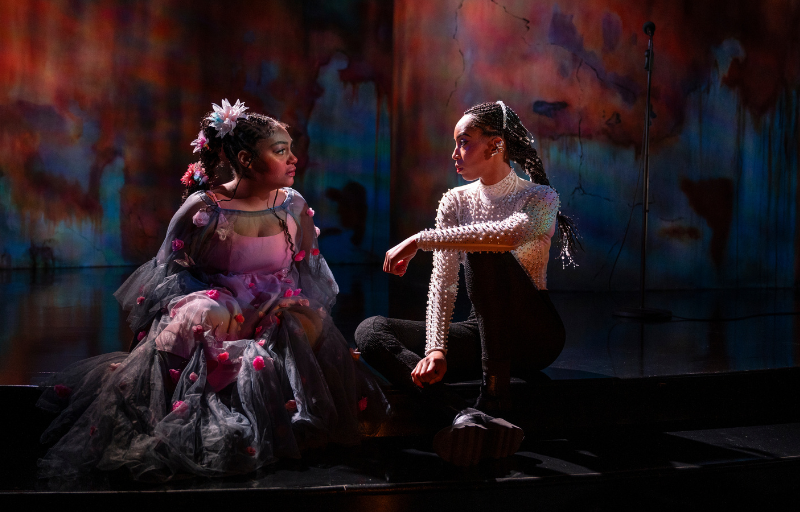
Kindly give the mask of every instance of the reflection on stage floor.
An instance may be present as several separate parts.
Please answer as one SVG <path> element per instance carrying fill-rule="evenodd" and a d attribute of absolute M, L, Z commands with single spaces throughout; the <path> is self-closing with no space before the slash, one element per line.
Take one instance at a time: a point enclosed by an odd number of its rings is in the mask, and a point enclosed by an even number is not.
<path fill-rule="evenodd" d="M 588 378 L 630 378 L 717 373 L 795 367 L 800 359 L 800 316 L 761 316 L 735 321 L 724 320 L 737 317 L 799 310 L 798 297 L 792 289 L 744 289 L 735 290 L 689 290 L 648 292 L 648 306 L 672 310 L 676 318 L 667 323 L 647 324 L 623 321 L 612 316 L 614 308 L 635 304 L 639 294 L 631 292 L 549 292 L 564 321 L 567 333 L 566 345 L 560 357 L 544 373 L 552 380 Z M 127 349 L 132 337 L 122 310 L 111 295 L 134 269 L 126 267 L 107 268 L 0 271 L 3 327 L 0 331 L 0 385 L 36 384 L 43 373 L 56 371 L 73 362 L 93 355 Z M 341 291 L 332 316 L 349 341 L 360 321 L 375 314 L 423 320 L 427 288 L 424 278 L 398 287 L 397 278 L 383 274 L 377 266 L 333 266 Z M 470 309 L 462 285 L 454 319 L 465 319 Z M 676 317 L 709 319 L 702 321 L 688 321 Z"/>

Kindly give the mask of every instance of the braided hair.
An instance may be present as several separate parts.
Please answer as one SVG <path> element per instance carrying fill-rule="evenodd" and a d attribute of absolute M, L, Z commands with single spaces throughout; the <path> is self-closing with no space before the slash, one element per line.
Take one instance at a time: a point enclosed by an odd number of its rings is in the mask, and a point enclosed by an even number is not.
<path fill-rule="evenodd" d="M 212 113 L 207 113 L 201 122 L 201 132 L 208 141 L 200 149 L 200 163 L 208 177 L 207 181 L 200 183 L 192 181 L 187 185 L 182 197 L 182 203 L 192 194 L 197 191 L 210 189 L 217 184 L 219 177 L 218 171 L 225 165 L 222 159 L 223 153 L 235 176 L 241 179 L 253 176 L 249 166 L 242 166 L 238 160 L 238 153 L 243 150 L 248 152 L 255 157 L 258 153 L 256 147 L 259 141 L 270 138 L 279 127 L 288 131 L 289 125 L 267 116 L 256 113 L 248 113 L 246 118 L 241 117 L 237 120 L 236 127 L 222 137 L 217 137 L 218 132 L 210 119 Z M 275 212 L 275 205 L 277 190 L 271 210 L 272 214 L 277 218 L 280 226 L 284 233 L 287 244 L 293 256 L 295 252 L 295 246 L 286 221 Z M 234 200 L 238 187 L 238 182 L 231 198 L 220 202 Z M 292 266 L 294 261 L 292 257 Z"/>
<path fill-rule="evenodd" d="M 504 141 L 507 149 L 503 156 L 506 162 L 513 161 L 522 167 L 533 183 L 550 186 L 548 179 L 541 160 L 536 150 L 533 146 L 533 138 L 514 111 L 501 102 L 476 104 L 463 113 L 472 117 L 469 126 L 480 129 L 483 135 L 490 137 L 501 137 Z M 575 265 L 573 257 L 576 244 L 580 248 L 577 230 L 572 219 L 558 211 L 557 220 L 562 262 Z"/>

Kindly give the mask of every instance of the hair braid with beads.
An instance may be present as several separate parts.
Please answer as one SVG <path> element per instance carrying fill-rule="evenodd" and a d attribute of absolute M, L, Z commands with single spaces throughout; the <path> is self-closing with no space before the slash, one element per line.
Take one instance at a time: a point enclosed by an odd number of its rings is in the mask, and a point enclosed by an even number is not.
<path fill-rule="evenodd" d="M 477 104 L 463 113 L 472 117 L 469 127 L 479 128 L 483 135 L 491 137 L 501 137 L 504 141 L 507 149 L 504 156 L 506 161 L 513 161 L 520 165 L 533 182 L 542 185 L 550 185 L 541 160 L 536 150 L 533 146 L 533 138 L 531 134 L 525 127 L 516 113 L 509 107 L 499 102 Z M 580 247 L 577 230 L 572 220 L 558 211 L 557 220 L 562 261 L 574 265 L 573 255 L 576 245 Z"/>
<path fill-rule="evenodd" d="M 238 160 L 238 153 L 243 150 L 248 152 L 255 157 L 258 153 L 256 146 L 260 140 L 267 139 L 279 128 L 288 129 L 288 125 L 268 116 L 256 113 L 248 113 L 247 118 L 239 118 L 234 129 L 223 137 L 217 137 L 217 132 L 209 118 L 212 113 L 208 113 L 203 118 L 201 125 L 202 131 L 207 140 L 207 144 L 200 149 L 200 161 L 209 179 L 207 183 L 199 184 L 194 182 L 183 192 L 182 203 L 193 193 L 200 190 L 208 190 L 217 184 L 218 176 L 217 170 L 224 165 L 220 155 L 224 154 L 235 176 L 241 179 L 251 176 L 251 170 L 247 167 L 241 165 Z M 277 218 L 291 252 L 293 256 L 295 252 L 295 246 L 286 221 L 275 212 L 275 203 L 278 193 L 276 189 L 276 195 L 271 210 L 272 214 Z M 238 182 L 231 198 L 223 201 L 234 200 Z"/>

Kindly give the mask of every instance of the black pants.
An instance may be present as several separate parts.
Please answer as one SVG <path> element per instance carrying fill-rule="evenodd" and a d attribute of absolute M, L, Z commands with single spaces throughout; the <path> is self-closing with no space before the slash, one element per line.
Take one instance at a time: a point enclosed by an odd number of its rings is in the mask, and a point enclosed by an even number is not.
<path fill-rule="evenodd" d="M 530 380 L 557 358 L 564 346 L 565 336 L 564 326 L 546 291 L 539 291 L 511 253 L 469 253 L 465 267 L 467 291 L 473 306 L 471 314 L 467 321 L 450 323 L 447 351 L 447 371 L 443 381 L 450 382 L 480 378 L 483 365 L 488 361 L 502 365 L 510 365 L 511 375 Z M 426 338 L 425 322 L 377 317 L 369 318 L 360 324 L 355 335 L 357 345 L 364 359 L 394 384 L 410 390 L 420 390 L 412 382 L 410 374 L 424 354 Z M 450 410 L 461 409 L 464 405 L 452 394 L 446 393 L 441 386 L 428 386 L 421 392 L 425 401 L 436 402 Z"/>

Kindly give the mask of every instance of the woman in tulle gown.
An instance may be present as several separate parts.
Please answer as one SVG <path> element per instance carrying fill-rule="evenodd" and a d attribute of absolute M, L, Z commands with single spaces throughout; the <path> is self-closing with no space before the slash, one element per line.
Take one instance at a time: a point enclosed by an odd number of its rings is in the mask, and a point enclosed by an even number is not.
<path fill-rule="evenodd" d="M 339 289 L 318 247 L 312 211 L 298 192 L 292 189 L 296 162 L 286 125 L 269 117 L 251 113 L 238 101 L 232 106 L 226 100 L 204 119 L 197 139 L 192 143 L 201 160 L 189 166 L 182 180 L 187 188 L 183 204 L 173 218 L 157 256 L 134 272 L 115 294 L 126 311 L 138 342 L 130 353 L 111 353 L 78 362 L 49 380 L 38 405 L 59 414 L 42 436 L 43 443 L 55 443 L 39 463 L 42 477 L 78 475 L 90 471 L 127 469 L 135 480 L 166 481 L 178 472 L 209 476 L 251 472 L 282 457 L 299 458 L 302 449 L 332 442 L 351 445 L 381 423 L 389 408 L 379 387 L 331 321 L 330 312 Z M 219 165 L 231 165 L 235 179 L 209 191 Z"/>

